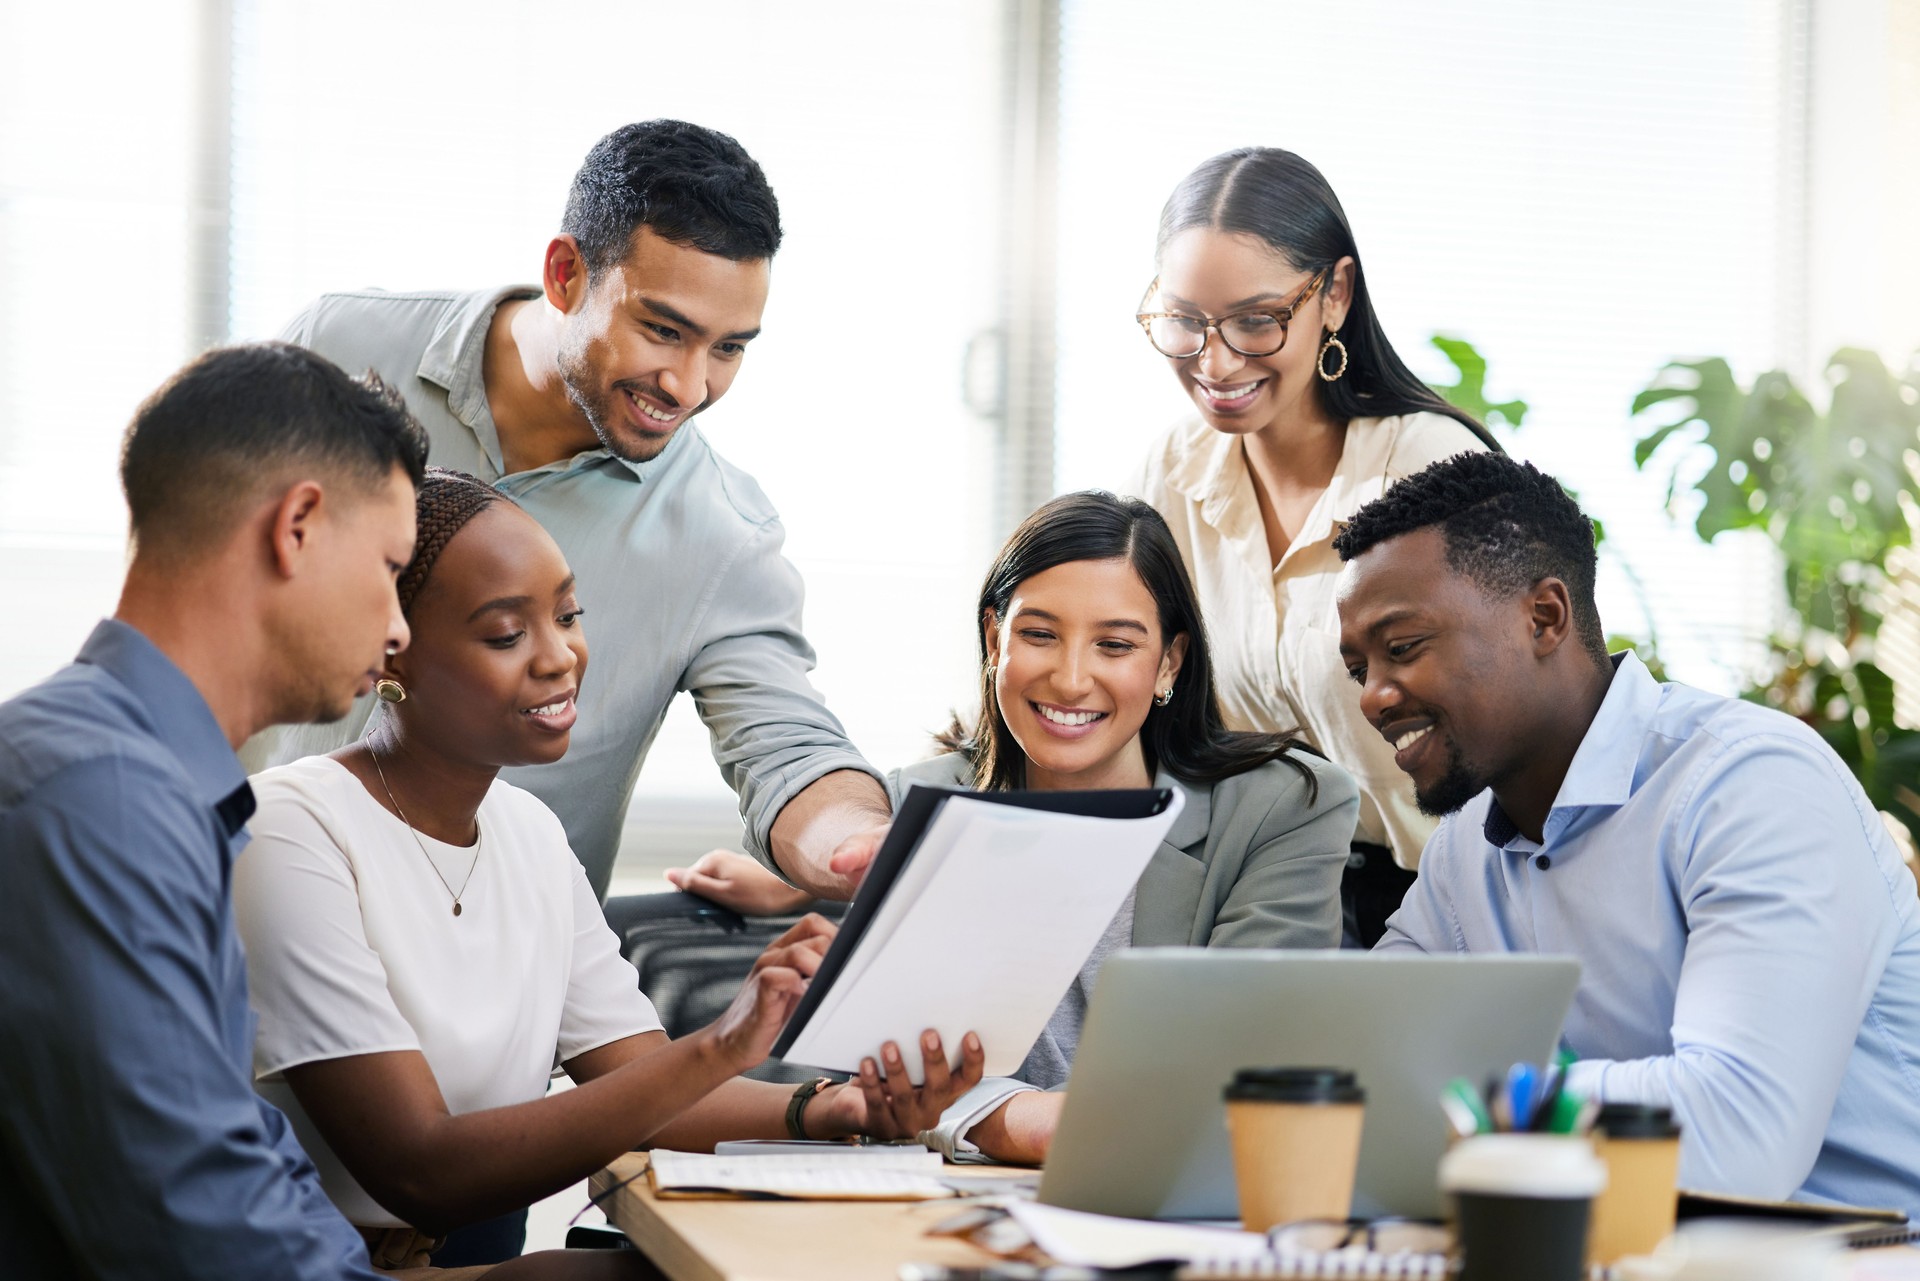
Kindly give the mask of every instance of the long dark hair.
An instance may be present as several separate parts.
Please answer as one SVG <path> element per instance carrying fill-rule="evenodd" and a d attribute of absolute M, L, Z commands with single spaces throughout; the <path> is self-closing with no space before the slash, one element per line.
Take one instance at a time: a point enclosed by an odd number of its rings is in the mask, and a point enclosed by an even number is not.
<path fill-rule="evenodd" d="M 958 716 L 937 741 L 947 749 L 962 753 L 972 766 L 976 790 L 1006 790 L 1024 787 L 1027 758 L 999 711 L 987 646 L 988 618 L 1003 619 L 1020 584 L 1049 569 L 1068 562 L 1126 560 L 1155 599 L 1164 644 L 1184 633 L 1189 642 L 1168 706 L 1151 705 L 1140 735 L 1148 771 L 1163 768 L 1187 783 L 1209 785 L 1275 759 L 1284 759 L 1306 777 L 1312 794 L 1318 795 L 1313 771 L 1287 753 L 1304 745 L 1293 735 L 1228 731 L 1216 699 L 1204 625 L 1179 550 L 1163 517 L 1146 502 L 1101 491 L 1086 491 L 1057 497 L 1033 512 L 1013 533 L 988 570 L 976 609 L 981 667 L 979 714 L 970 731 Z"/>
<path fill-rule="evenodd" d="M 1319 392 L 1329 413 L 1338 420 L 1429 412 L 1446 415 L 1462 423 L 1493 451 L 1502 448 L 1482 424 L 1435 393 L 1409 370 L 1389 343 L 1373 308 L 1353 234 L 1340 202 L 1320 171 L 1297 154 L 1277 148 L 1246 146 L 1211 157 L 1181 180 L 1162 210 L 1156 247 L 1156 259 L 1175 235 L 1194 227 L 1254 235 L 1306 273 L 1329 272 L 1342 257 L 1353 257 L 1353 297 L 1340 336 L 1349 356 L 1345 375 L 1332 382 L 1320 381 Z"/>

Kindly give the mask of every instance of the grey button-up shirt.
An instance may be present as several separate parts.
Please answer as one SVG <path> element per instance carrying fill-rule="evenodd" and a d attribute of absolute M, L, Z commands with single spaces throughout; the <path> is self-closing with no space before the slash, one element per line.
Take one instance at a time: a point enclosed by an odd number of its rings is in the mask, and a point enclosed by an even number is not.
<path fill-rule="evenodd" d="M 360 1237 L 331 1204 L 283 1115 L 252 1087 L 253 1022 L 229 894 L 230 873 L 254 805 L 251 789 L 210 709 L 189 679 L 136 629 L 109 620 L 98 626 L 72 665 L 0 706 L 0 1274 L 8 1278 L 284 1278 L 288 1281 L 374 1281 Z"/>
<path fill-rule="evenodd" d="M 674 695 L 689 689 L 710 732 L 716 764 L 740 799 L 748 848 L 765 859 L 770 830 L 781 809 L 799 791 L 829 772 L 850 768 L 873 773 L 807 680 L 815 657 L 801 631 L 803 585 L 781 550 L 785 533 L 775 510 L 753 479 L 721 458 L 694 423 L 684 424 L 658 458 L 630 464 L 598 448 L 534 470 L 507 475 L 482 376 L 485 339 L 494 311 L 503 300 L 538 295 L 530 286 L 472 293 L 346 293 L 325 295 L 294 320 L 282 337 L 315 350 L 355 374 L 371 368 L 399 390 L 431 438 L 430 462 L 471 473 L 513 497 L 552 534 L 575 572 L 591 658 L 567 755 L 556 764 L 505 770 L 503 777 L 541 798 L 559 817 L 597 892 L 606 893 L 633 784 Z M 364 699 L 345 720 L 328 725 L 284 728 L 252 740 L 242 757 L 255 769 L 337 749 L 364 728 L 372 703 Z"/>

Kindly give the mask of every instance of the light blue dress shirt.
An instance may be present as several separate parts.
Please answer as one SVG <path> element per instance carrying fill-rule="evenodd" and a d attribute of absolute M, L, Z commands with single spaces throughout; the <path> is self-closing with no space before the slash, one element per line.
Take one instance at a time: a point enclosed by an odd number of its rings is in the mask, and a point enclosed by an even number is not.
<path fill-rule="evenodd" d="M 659 457 L 630 464 L 597 447 L 533 470 L 508 474 L 484 384 L 485 338 L 500 303 L 539 294 L 529 286 L 466 293 L 369 291 L 325 295 L 292 321 L 281 337 L 312 349 L 355 375 L 372 368 L 400 392 L 430 437 L 430 463 L 476 475 L 512 497 L 552 535 L 575 573 L 590 657 L 568 753 L 557 763 L 503 770 L 502 777 L 536 796 L 559 816 L 597 894 L 606 893 L 632 788 L 672 698 L 688 690 L 710 732 L 715 763 L 740 800 L 747 849 L 765 861 L 771 827 L 788 801 L 826 773 L 850 768 L 879 776 L 858 753 L 807 678 L 815 657 L 802 631 L 803 582 L 782 551 L 785 529 L 757 482 L 716 453 L 694 421 L 683 425 Z M 373 703 L 364 698 L 346 719 L 328 725 L 281 727 L 253 739 L 241 754 L 252 771 L 336 750 L 362 731 Z"/>
<path fill-rule="evenodd" d="M 1569 1087 L 1604 1099 L 1671 1106 L 1683 1128 L 1680 1184 L 1698 1190 L 1894 1207 L 1920 1218 L 1920 915 L 1914 879 L 1859 785 L 1817 734 L 1793 718 L 1757 705 L 1654 680 L 1636 657 L 1626 653 L 1565 777 L 1537 844 L 1520 834 L 1486 791 L 1446 819 L 1424 849 L 1419 878 L 1378 947 L 1433 952 L 1525 952 L 1570 955 L 1582 962 L 1582 979 L 1565 1027 L 1565 1043 L 1580 1056 Z"/>
<path fill-rule="evenodd" d="M 109 620 L 98 626 L 73 664 L 0 706 L 0 1275 L 11 1281 L 159 1278 L 283 1278 L 287 1281 L 374 1281 L 362 1239 L 331 1204 L 283 1114 L 253 1091 L 253 1021 L 229 895 L 231 871 L 255 803 L 242 769 L 196 686 L 136 629 Z"/>

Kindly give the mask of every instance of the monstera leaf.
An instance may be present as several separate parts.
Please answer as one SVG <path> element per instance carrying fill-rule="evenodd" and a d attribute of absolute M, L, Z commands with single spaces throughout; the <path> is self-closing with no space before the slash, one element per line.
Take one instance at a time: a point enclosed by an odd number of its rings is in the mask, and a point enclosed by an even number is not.
<path fill-rule="evenodd" d="M 1833 390 L 1829 411 L 1822 416 L 1782 371 L 1764 373 L 1743 390 L 1723 359 L 1669 364 L 1656 384 L 1634 398 L 1635 415 L 1668 405 L 1674 413 L 1635 445 L 1635 464 L 1643 468 L 1677 439 L 1712 452 L 1714 462 L 1691 487 L 1704 500 L 1694 527 L 1705 541 L 1731 529 L 1762 529 L 1782 551 L 1789 599 L 1808 624 L 1846 637 L 1872 621 L 1862 591 L 1890 548 L 1911 542 L 1912 532 L 1902 508 L 1915 486 L 1902 459 L 1920 440 L 1920 397 L 1911 383 L 1899 381 L 1871 352 L 1844 348 L 1826 367 Z M 1675 494 L 1678 472 L 1669 468 L 1669 499 Z"/>
<path fill-rule="evenodd" d="M 1490 426 L 1498 424 L 1511 428 L 1520 428 L 1529 407 L 1525 401 L 1517 399 L 1497 403 L 1488 401 L 1485 392 L 1487 363 L 1470 342 L 1436 333 L 1430 339 L 1431 344 L 1447 358 L 1456 371 L 1456 381 L 1450 385 L 1433 384 L 1433 389 L 1451 404 Z"/>

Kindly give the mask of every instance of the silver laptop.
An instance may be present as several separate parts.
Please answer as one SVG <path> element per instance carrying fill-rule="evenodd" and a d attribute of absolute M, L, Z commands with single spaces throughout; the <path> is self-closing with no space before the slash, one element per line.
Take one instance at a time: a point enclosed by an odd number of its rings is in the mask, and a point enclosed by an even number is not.
<path fill-rule="evenodd" d="M 1124 950 L 1102 964 L 1074 1062 L 1067 1099 L 1039 1188 L 1041 1202 L 1066 1208 L 1138 1218 L 1231 1219 L 1239 1215 L 1221 1092 L 1238 1068 L 1252 1066 L 1322 1066 L 1352 1069 L 1367 1095 L 1354 1207 L 1355 1215 L 1439 1216 L 1436 1170 L 1449 1133 L 1437 1101 L 1444 1082 L 1459 1075 L 1477 1083 L 1519 1061 L 1543 1063 L 1551 1059 L 1579 978 L 1579 963 L 1566 957 L 1378 955 L 1356 952 L 1165 948 Z"/>

